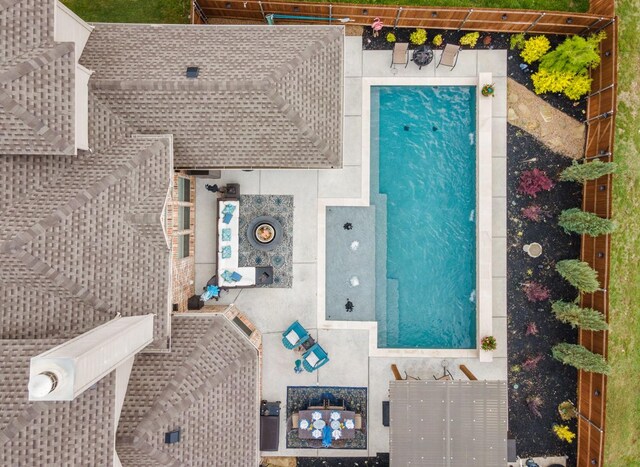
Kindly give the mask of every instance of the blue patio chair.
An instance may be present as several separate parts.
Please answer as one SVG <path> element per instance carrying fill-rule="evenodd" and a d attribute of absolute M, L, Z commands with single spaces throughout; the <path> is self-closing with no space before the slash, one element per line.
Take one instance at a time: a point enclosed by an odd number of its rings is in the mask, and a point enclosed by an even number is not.
<path fill-rule="evenodd" d="M 321 367 L 329 361 L 328 355 L 324 349 L 320 345 L 316 343 L 309 350 L 303 354 L 303 366 L 307 372 L 311 372 L 315 371 Z"/>
<path fill-rule="evenodd" d="M 282 337 L 282 341 L 284 346 L 288 349 L 293 349 L 300 346 L 310 338 L 309 333 L 297 320 L 291 324 L 288 329 L 283 332 Z"/>

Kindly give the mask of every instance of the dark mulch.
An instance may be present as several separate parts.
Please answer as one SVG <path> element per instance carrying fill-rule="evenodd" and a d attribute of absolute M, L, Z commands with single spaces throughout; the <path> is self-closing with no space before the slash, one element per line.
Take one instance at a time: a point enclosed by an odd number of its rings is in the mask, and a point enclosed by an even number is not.
<path fill-rule="evenodd" d="M 414 28 L 398 28 L 394 31 L 393 27 L 384 27 L 376 38 L 373 34 L 371 27 L 365 27 L 363 34 L 363 50 L 393 50 L 393 43 L 387 42 L 386 37 L 389 32 L 394 32 L 397 42 L 409 42 L 409 37 Z M 509 77 L 532 90 L 531 74 L 537 70 L 537 65 L 526 65 L 523 61 L 518 52 L 509 50 L 507 72 Z M 584 121 L 586 113 L 586 97 L 576 102 L 569 100 L 561 94 L 545 94 L 540 97 L 554 107 L 580 121 Z M 475 49 L 509 49 L 511 34 L 503 33 L 481 33 Z M 470 31 L 427 29 L 429 45 L 437 34 L 443 34 L 444 43 L 439 47 L 431 46 L 435 49 L 442 49 L 446 43 L 459 43 L 460 38 Z M 565 39 L 565 36 L 557 35 L 546 35 L 553 48 Z M 492 38 L 489 44 L 485 44 L 484 39 L 488 36 Z M 417 47 L 410 44 L 410 50 Z M 524 70 L 521 65 L 525 66 Z"/>
<path fill-rule="evenodd" d="M 580 186 L 574 183 L 558 182 L 550 192 L 541 192 L 536 199 L 516 193 L 521 172 L 537 167 L 545 171 L 555 181 L 559 172 L 571 163 L 570 159 L 550 151 L 531 136 L 516 127 L 509 125 L 508 130 L 508 308 L 509 428 L 511 434 L 517 441 L 517 451 L 520 456 L 547 455 L 569 455 L 569 465 L 574 465 L 576 456 L 576 440 L 571 444 L 559 440 L 551 430 L 553 423 L 562 423 L 557 411 L 558 404 L 566 400 L 576 401 L 577 371 L 554 360 L 551 355 L 551 346 L 561 342 L 577 343 L 577 331 L 557 321 L 552 314 L 550 301 L 530 303 L 521 290 L 521 283 L 530 280 L 540 282 L 551 290 L 551 300 L 573 300 L 577 295 L 577 291 L 556 273 L 554 267 L 558 260 L 579 257 L 580 238 L 576 235 L 568 235 L 557 225 L 556 217 L 564 208 L 579 207 L 581 198 Z M 523 218 L 520 210 L 534 202 L 548 211 L 549 215 L 545 222 L 536 223 Z M 538 241 L 543 247 L 543 255 L 535 259 L 529 257 L 523 250 L 523 245 Z M 541 418 L 534 416 L 529 410 L 526 399 L 531 396 L 542 397 Z M 543 354 L 543 358 L 535 370 L 529 371 L 520 368 L 526 359 Z M 524 335 L 529 322 L 535 322 L 539 331 L 538 336 Z M 576 422 L 572 421 L 567 424 L 576 432 Z M 535 157 L 536 162 L 528 162 Z"/>
<path fill-rule="evenodd" d="M 387 467 L 390 465 L 388 453 L 379 453 L 376 457 L 362 458 L 312 458 L 306 457 L 297 459 L 297 463 L 298 467 L 339 467 L 374 466 Z"/>

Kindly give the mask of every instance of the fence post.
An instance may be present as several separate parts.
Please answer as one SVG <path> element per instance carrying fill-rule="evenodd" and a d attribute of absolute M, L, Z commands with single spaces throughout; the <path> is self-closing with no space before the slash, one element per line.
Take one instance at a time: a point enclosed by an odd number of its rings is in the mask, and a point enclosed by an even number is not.
<path fill-rule="evenodd" d="M 467 20 L 474 10 L 470 8 L 467 14 L 461 23 L 457 30 L 459 32 L 462 28 L 466 22 Z"/>
<path fill-rule="evenodd" d="M 525 33 L 530 31 L 545 15 L 547 13 L 543 12 L 542 12 L 539 17 L 532 22 L 530 26 L 526 29 Z"/>
<path fill-rule="evenodd" d="M 394 22 L 394 29 L 396 29 L 399 21 L 400 15 L 403 9 L 403 7 L 399 7 L 399 8 L 396 15 Z"/>
<path fill-rule="evenodd" d="M 203 22 L 203 23 L 207 25 L 208 19 L 201 7 L 198 3 L 197 0 L 193 0 L 192 5 L 193 3 L 194 12 L 196 12 Z"/>
<path fill-rule="evenodd" d="M 603 26 L 599 28 L 596 32 L 599 32 L 607 27 L 611 24 L 615 22 L 615 17 L 613 18 Z"/>
<path fill-rule="evenodd" d="M 595 120 L 599 120 L 604 119 L 611 117 L 614 113 L 613 109 L 611 110 L 585 120 L 585 123 L 589 124 L 590 123 Z"/>

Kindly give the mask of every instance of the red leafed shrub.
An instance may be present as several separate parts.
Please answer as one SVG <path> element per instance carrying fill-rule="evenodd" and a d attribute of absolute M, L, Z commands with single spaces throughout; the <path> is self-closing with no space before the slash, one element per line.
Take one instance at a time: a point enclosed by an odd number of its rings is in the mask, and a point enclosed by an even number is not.
<path fill-rule="evenodd" d="M 544 171 L 535 168 L 531 170 L 522 172 L 519 186 L 517 190 L 519 193 L 528 195 L 535 198 L 540 191 L 549 191 L 554 185 L 553 181 L 548 177 Z"/>
<path fill-rule="evenodd" d="M 525 208 L 521 209 L 523 217 L 534 222 L 541 222 L 544 218 L 548 216 L 548 212 L 538 205 L 533 204 Z"/>
<path fill-rule="evenodd" d="M 543 405 L 543 401 L 541 397 L 537 396 L 531 396 L 526 399 L 527 404 L 530 411 L 533 415 L 542 418 L 542 413 L 541 415 L 540 409 Z"/>
<path fill-rule="evenodd" d="M 537 335 L 539 331 L 536 323 L 534 322 L 530 322 L 527 326 L 525 335 Z"/>
<path fill-rule="evenodd" d="M 536 302 L 543 301 L 549 299 L 550 293 L 549 289 L 541 284 L 537 282 L 532 281 L 528 281 L 522 285 L 522 289 L 525 294 L 527 298 L 530 302 Z"/>
<path fill-rule="evenodd" d="M 535 369 L 543 358 L 543 354 L 539 354 L 539 355 L 531 357 L 529 357 L 523 362 L 522 367 L 523 369 L 527 371 L 531 371 Z"/>

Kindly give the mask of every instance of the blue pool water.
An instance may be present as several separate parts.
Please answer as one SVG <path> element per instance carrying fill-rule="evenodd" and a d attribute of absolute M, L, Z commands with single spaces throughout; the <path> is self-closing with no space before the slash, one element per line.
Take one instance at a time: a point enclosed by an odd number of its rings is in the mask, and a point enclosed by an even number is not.
<path fill-rule="evenodd" d="M 376 248 L 377 270 L 376 317 L 379 323 L 379 343 L 380 347 L 457 349 L 476 348 L 476 309 L 475 298 L 476 250 L 475 209 L 476 203 L 475 86 L 380 86 L 371 88 L 371 201 L 376 207 L 376 230 L 379 234 Z"/>

